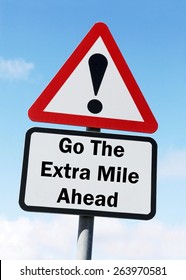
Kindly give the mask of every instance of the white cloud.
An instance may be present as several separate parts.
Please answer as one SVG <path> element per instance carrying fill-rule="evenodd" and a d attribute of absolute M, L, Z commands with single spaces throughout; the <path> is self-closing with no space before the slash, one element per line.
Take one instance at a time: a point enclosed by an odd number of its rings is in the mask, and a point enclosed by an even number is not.
<path fill-rule="evenodd" d="M 186 259 L 186 227 L 167 226 L 161 222 L 155 221 L 141 221 L 131 224 L 119 219 L 96 218 L 95 222 L 93 248 L 93 259 L 142 259 Z M 0 259 L 13 259 L 11 260 L 26 259 L 75 259 L 76 254 L 78 223 L 78 216 L 56 215 L 53 219 L 49 221 L 37 219 L 31 220 L 28 218 L 19 218 L 12 221 L 0 217 Z"/>
<path fill-rule="evenodd" d="M 124 224 L 119 220 L 110 221 L 110 220 L 103 221 L 99 220 L 97 225 L 95 235 L 96 235 L 95 254 L 98 259 L 127 259 L 125 260 L 135 259 L 139 260 L 146 259 L 186 259 L 186 227 L 181 227 L 168 226 L 160 222 L 156 221 L 141 221 L 129 226 Z"/>
<path fill-rule="evenodd" d="M 4 218 L 0 218 L 0 259 L 57 259 L 74 258 L 72 245 L 75 244 L 77 236 L 76 228 L 77 228 L 75 217 L 70 216 L 68 217 L 64 216 L 60 217 L 60 216 L 49 222 L 42 220 L 31 220 L 27 218 L 19 218 L 15 220 L 11 221 Z"/>
<path fill-rule="evenodd" d="M 7 60 L 2 57 L 0 57 L 0 79 L 11 79 L 9 80 L 16 79 L 20 79 L 24 80 L 28 78 L 29 75 L 31 70 L 34 68 L 34 64 L 30 62 L 27 62 L 23 59 L 16 59 L 10 60 L 12 59 L 7 59 Z"/>
<path fill-rule="evenodd" d="M 186 179 L 186 149 L 178 150 L 179 149 L 175 150 L 170 150 L 158 163 L 158 176 L 165 178 L 171 178 Z"/>

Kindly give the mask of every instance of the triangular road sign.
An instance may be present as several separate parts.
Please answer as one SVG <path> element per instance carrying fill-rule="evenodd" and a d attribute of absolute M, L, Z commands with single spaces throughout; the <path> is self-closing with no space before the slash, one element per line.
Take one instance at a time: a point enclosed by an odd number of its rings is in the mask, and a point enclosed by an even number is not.
<path fill-rule="evenodd" d="M 157 130 L 158 125 L 147 103 L 123 57 L 107 26 L 102 23 L 96 23 L 88 33 L 56 75 L 28 111 L 31 120 L 35 121 L 62 124 L 74 125 L 90 127 L 153 133 Z"/>

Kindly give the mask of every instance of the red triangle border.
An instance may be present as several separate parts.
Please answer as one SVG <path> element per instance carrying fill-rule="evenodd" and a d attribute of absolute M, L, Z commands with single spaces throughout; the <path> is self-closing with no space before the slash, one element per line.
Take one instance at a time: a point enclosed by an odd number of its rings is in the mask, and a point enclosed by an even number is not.
<path fill-rule="evenodd" d="M 158 126 L 157 122 L 133 76 L 115 41 L 107 26 L 103 23 L 99 22 L 94 25 L 68 59 L 51 81 L 31 107 L 28 112 L 29 118 L 34 121 L 61 124 L 73 125 L 89 127 L 110 129 L 131 131 L 136 132 L 152 133 L 157 130 Z M 96 116 L 87 116 L 49 112 L 43 111 L 66 81 L 90 49 L 95 42 L 100 37 L 101 37 L 116 66 L 134 101 L 144 121 L 132 121 L 119 119 L 105 118 Z"/>

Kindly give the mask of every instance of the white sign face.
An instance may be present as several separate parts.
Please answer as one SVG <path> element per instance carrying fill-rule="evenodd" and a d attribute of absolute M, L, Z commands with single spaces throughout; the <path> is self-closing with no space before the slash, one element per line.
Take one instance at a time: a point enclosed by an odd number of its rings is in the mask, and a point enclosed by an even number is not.
<path fill-rule="evenodd" d="M 49 112 L 62 113 L 72 113 L 78 115 L 99 117 L 103 117 L 115 119 L 120 119 L 136 121 L 144 121 L 139 111 L 124 82 L 101 38 L 99 37 L 97 41 L 85 56 L 73 73 L 68 79 L 64 85 L 60 89 L 51 101 L 43 111 Z M 102 79 L 97 97 L 103 105 L 102 110 L 98 113 L 93 115 L 88 109 L 87 106 L 90 100 L 96 97 L 94 94 L 89 67 L 88 61 L 91 56 L 97 53 L 102 54 L 108 62 L 108 65 L 105 71 L 103 81 Z"/>
<path fill-rule="evenodd" d="M 156 175 L 157 147 L 156 143 L 152 138 L 89 132 L 72 131 L 40 128 L 32 128 L 27 132 L 26 139 L 24 157 L 20 196 L 20 206 L 25 210 L 31 211 L 61 213 L 125 218 L 144 219 L 150 219 L 155 215 L 156 201 Z"/>

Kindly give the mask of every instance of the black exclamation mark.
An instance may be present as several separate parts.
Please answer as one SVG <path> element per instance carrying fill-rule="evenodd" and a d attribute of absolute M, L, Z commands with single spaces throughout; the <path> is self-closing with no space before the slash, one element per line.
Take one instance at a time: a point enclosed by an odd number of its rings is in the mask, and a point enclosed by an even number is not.
<path fill-rule="evenodd" d="M 105 56 L 101 54 L 93 54 L 89 59 L 89 65 L 92 81 L 94 92 L 95 96 L 97 96 L 101 83 L 107 67 L 108 63 L 108 62 Z M 98 100 L 97 99 L 93 99 L 91 100 L 90 100 L 87 106 L 89 111 L 94 114 L 97 114 L 101 112 L 103 107 L 102 103 Z"/>

